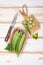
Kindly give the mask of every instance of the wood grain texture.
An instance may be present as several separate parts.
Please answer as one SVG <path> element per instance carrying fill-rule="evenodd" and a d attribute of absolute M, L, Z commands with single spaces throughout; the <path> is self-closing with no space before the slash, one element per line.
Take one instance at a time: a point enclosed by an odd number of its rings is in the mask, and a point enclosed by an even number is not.
<path fill-rule="evenodd" d="M 43 0 L 0 0 L 0 65 L 10 65 L 8 64 L 13 65 L 43 65 Z M 13 53 L 9 52 L 4 49 L 8 43 L 5 42 L 4 39 L 6 35 L 10 25 L 16 12 L 20 10 L 22 10 L 22 5 L 25 4 L 26 4 L 28 9 L 28 13 L 29 11 L 28 15 L 29 15 L 33 14 L 38 21 L 39 21 L 40 25 L 40 29 L 37 31 L 35 32 L 38 32 L 39 36 L 37 40 L 33 39 L 32 37 L 28 37 L 27 40 L 26 44 L 23 49 L 23 51 L 21 51 L 20 55 L 17 59 L 16 53 L 14 51 Z M 21 23 L 22 19 L 23 20 L 21 15 L 20 12 L 16 23 L 15 26 L 16 28 L 16 26 L 19 27 L 21 26 L 22 29 L 23 27 Z"/>

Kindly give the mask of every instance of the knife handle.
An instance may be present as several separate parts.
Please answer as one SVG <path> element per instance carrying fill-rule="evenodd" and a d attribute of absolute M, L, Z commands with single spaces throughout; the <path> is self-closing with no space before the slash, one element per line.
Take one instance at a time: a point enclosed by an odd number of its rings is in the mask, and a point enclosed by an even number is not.
<path fill-rule="evenodd" d="M 6 43 L 8 40 L 9 40 L 12 28 L 14 27 L 12 26 L 11 25 L 5 38 Z"/>

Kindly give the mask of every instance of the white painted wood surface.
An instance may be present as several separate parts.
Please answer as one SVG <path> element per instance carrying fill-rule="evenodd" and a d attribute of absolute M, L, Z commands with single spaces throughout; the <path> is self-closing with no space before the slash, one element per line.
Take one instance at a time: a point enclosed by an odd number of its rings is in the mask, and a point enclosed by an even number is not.
<path fill-rule="evenodd" d="M 43 0 L 0 0 L 0 65 L 43 65 Z M 40 37 L 36 40 L 32 39 L 33 38 L 28 38 L 25 46 L 24 47 L 22 53 L 21 51 L 22 55 L 21 53 L 19 57 L 17 57 L 15 53 L 9 53 L 4 49 L 8 43 L 5 42 L 4 39 L 8 30 L 14 16 L 16 12 L 22 9 L 22 5 L 25 4 L 28 6 L 28 15 L 33 14 L 39 22 L 40 24 L 40 29 L 35 32 L 38 32 L 39 36 Z M 23 25 L 20 23 L 18 22 L 22 22 L 23 18 L 19 12 L 18 20 L 17 18 L 17 24 L 16 22 L 15 27 L 22 27 L 23 29 Z"/>

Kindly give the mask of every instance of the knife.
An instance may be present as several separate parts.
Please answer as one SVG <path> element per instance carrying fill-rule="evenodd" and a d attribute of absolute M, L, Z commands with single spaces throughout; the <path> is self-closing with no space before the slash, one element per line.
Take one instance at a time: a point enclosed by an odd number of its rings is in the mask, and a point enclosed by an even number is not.
<path fill-rule="evenodd" d="M 17 12 L 14 17 L 12 22 L 10 26 L 6 36 L 5 39 L 6 42 L 9 40 L 12 29 L 14 26 L 16 22 L 18 14 L 18 12 Z"/>

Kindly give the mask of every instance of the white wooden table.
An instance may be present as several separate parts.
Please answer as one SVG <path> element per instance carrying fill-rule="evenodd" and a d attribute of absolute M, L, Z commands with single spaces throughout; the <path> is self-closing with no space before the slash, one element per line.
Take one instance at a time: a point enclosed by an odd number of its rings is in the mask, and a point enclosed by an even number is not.
<path fill-rule="evenodd" d="M 43 0 L 0 0 L 0 65 L 43 65 Z M 24 50 L 20 53 L 23 53 L 19 55 L 21 56 L 17 57 L 15 53 L 10 53 L 4 49 L 8 43 L 5 42 L 4 39 L 6 35 L 10 25 L 15 14 L 15 13 L 21 9 L 22 9 L 22 5 L 25 4 L 28 6 L 28 10 L 29 14 L 27 15 L 33 14 L 39 22 L 40 24 L 40 29 L 37 31 L 39 35 L 39 38 L 36 40 L 35 40 L 32 38 L 28 38 L 25 46 L 23 49 Z M 24 19 L 23 18 L 19 12 L 18 20 L 17 18 L 17 23 L 15 24 L 15 28 L 17 26 L 18 27 L 22 27 L 23 28 L 22 24 L 18 22 L 20 22 Z"/>

